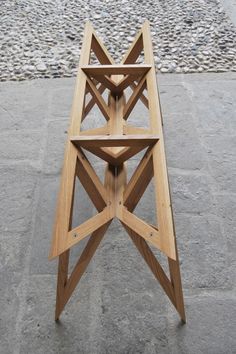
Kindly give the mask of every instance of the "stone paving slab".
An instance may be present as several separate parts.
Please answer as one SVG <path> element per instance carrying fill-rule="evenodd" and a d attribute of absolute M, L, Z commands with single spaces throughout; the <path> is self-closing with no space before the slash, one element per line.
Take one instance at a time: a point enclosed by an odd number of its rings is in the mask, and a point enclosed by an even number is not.
<path fill-rule="evenodd" d="M 170 337 L 172 351 L 169 352 L 172 354 L 178 353 L 185 354 L 193 354 L 206 353 L 212 354 L 235 353 L 236 344 L 235 331 L 236 322 L 235 321 L 236 310 L 235 303 L 235 296 L 231 297 L 224 294 L 218 294 L 214 293 L 209 295 L 186 296 L 185 301 L 189 320 L 187 326 L 180 326 L 173 316 L 169 323 L 169 339 Z M 172 311 L 172 316 L 174 315 Z"/>
<path fill-rule="evenodd" d="M 236 352 L 235 331 L 236 281 L 235 238 L 236 193 L 235 188 L 236 167 L 235 124 L 236 120 L 234 94 L 236 90 L 236 74 L 167 75 L 158 77 L 163 115 L 167 157 L 185 297 L 188 323 L 185 327 L 180 324 L 178 316 L 118 222 L 113 223 L 70 302 L 63 313 L 59 324 L 55 324 L 53 317 L 55 301 L 57 261 L 47 261 L 53 223 L 58 186 L 75 80 L 71 79 L 37 80 L 29 82 L 0 84 L 0 108 L 1 112 L 0 195 L 1 235 L 0 258 L 1 279 L 0 296 L 1 311 L 0 315 L 1 345 L 0 353 L 43 353 L 172 353 L 206 353 L 227 354 Z M 76 201 L 78 211 L 74 217 L 74 224 L 94 213 L 94 209 L 81 190 Z M 152 200 L 151 186 L 136 212 L 149 220 L 155 217 L 145 203 Z M 86 241 L 73 248 L 70 266 L 72 268 Z M 91 115 L 91 126 L 100 119 L 96 109 Z M 104 167 L 98 160 L 93 159 L 100 176 Z M 145 106 L 140 105 L 137 112 L 145 120 Z M 131 163 L 130 175 L 137 162 L 137 157 Z M 166 266 L 164 258 L 155 249 L 155 254 L 161 257 L 161 263 Z M 135 113 L 131 118 L 138 124 Z"/>

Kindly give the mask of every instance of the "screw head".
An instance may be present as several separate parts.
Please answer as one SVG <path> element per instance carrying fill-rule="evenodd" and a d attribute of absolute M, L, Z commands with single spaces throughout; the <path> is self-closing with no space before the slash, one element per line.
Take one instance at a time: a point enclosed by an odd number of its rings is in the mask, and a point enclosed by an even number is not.
<path fill-rule="evenodd" d="M 79 235 L 76 233 L 74 233 L 73 236 L 75 238 Z"/>
<path fill-rule="evenodd" d="M 154 236 L 153 235 L 152 231 L 150 234 L 150 237 Z"/>

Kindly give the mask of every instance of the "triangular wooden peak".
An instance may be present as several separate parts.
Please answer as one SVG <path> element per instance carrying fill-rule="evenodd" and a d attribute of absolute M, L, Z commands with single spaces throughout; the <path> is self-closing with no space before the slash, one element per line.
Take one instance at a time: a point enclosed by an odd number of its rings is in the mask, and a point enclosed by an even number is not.
<path fill-rule="evenodd" d="M 177 253 L 173 222 L 165 157 L 161 114 L 160 110 L 149 26 L 146 20 L 120 65 L 115 64 L 105 47 L 95 33 L 90 23 L 86 23 L 85 32 L 72 109 L 70 130 L 65 155 L 52 244 L 50 258 L 59 257 L 58 282 L 56 314 L 57 319 L 71 295 L 87 266 L 113 218 L 118 218 L 184 321 L 185 318 L 179 264 Z M 72 228 L 72 218 L 75 180 L 77 176 L 99 213 L 76 227 Z M 150 225 L 132 213 L 146 189 L 152 178 L 154 182 L 156 206 L 157 225 Z M 136 127 L 127 123 L 130 114 L 136 104 L 139 100 L 147 107 L 149 115 L 149 128 Z M 90 234 L 90 239 L 72 273 L 68 278 L 69 249 Z M 96 104 L 107 122 L 104 126 L 82 131 L 81 124 Z M 86 155 L 86 150 L 91 152 L 108 163 L 105 173 L 105 183 L 101 182 Z M 147 241 L 163 252 L 168 258 L 170 274 L 170 279 L 165 273 L 148 246 Z M 128 183 L 126 176 L 126 164 L 130 158 L 145 149 L 143 157 Z M 91 53 L 96 56 L 101 65 L 91 65 Z M 143 51 L 144 57 L 144 63 L 137 65 L 136 61 Z M 127 100 L 125 91 L 128 87 L 132 93 Z M 102 94 L 107 91 L 107 100 Z"/>

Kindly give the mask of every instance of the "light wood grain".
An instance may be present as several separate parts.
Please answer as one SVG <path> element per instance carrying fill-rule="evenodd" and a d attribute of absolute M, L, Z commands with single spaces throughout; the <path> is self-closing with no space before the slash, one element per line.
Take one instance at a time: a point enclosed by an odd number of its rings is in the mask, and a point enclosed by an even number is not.
<path fill-rule="evenodd" d="M 105 119 L 109 121 L 110 117 L 109 115 L 109 111 L 105 101 L 104 100 L 102 96 L 90 78 L 87 77 L 87 86 L 89 91 L 93 97 L 95 101 L 105 118 Z"/>
<path fill-rule="evenodd" d="M 63 253 L 67 248 L 67 234 L 69 229 L 71 208 L 73 207 L 74 187 L 75 175 L 77 159 L 77 150 L 68 138 L 64 157 L 64 161 L 61 179 L 59 196 L 58 197 L 56 215 L 54 225 L 53 238 L 49 258 L 49 260 Z M 86 76 L 81 69 L 78 72 L 74 96 L 71 114 L 71 122 L 69 130 L 69 136 L 78 134 L 80 130 L 80 126 L 83 114 L 84 100 L 86 81 Z M 86 39 L 83 43 L 80 60 L 80 66 L 89 63 L 90 51 L 90 46 L 93 30 L 91 25 L 87 22 L 85 29 L 85 35 Z"/>
<path fill-rule="evenodd" d="M 89 136 L 100 135 L 109 135 L 109 124 L 107 124 L 101 127 L 90 129 L 85 130 L 80 132 L 80 135 L 83 136 L 83 135 L 87 136 L 91 135 Z"/>
<path fill-rule="evenodd" d="M 138 76 L 143 75 L 148 72 L 151 68 L 151 65 L 146 64 L 140 65 L 136 64 L 124 65 L 115 64 L 113 65 L 92 65 L 94 66 L 87 65 L 83 65 L 81 68 L 83 72 L 90 76 L 97 75 L 140 75 Z"/>
<path fill-rule="evenodd" d="M 57 303 L 56 310 L 55 319 L 58 320 L 60 315 L 71 296 L 87 267 L 98 247 L 110 223 L 109 221 L 108 223 L 104 225 L 94 232 L 93 233 L 90 238 L 80 257 L 73 270 L 69 278 L 66 282 L 63 282 L 64 278 L 63 277 L 63 271 L 62 267 L 59 268 L 58 277 L 60 277 L 61 281 L 58 281 L 58 286 L 62 286 L 60 293 L 60 296 L 57 296 Z M 62 258 L 64 254 L 60 256 L 60 260 Z M 70 251 L 66 251 L 65 254 L 68 252 Z M 63 260 L 60 261 L 63 262 Z"/>
<path fill-rule="evenodd" d="M 125 54 L 122 60 L 122 64 L 132 64 L 136 62 L 136 61 L 143 49 L 143 43 L 142 32 L 142 28 L 137 34 L 135 37 L 133 42 L 128 50 Z"/>
<path fill-rule="evenodd" d="M 160 108 L 160 104 L 158 98 L 158 94 L 152 46 L 150 35 L 149 23 L 146 21 L 143 26 L 143 35 L 144 49 L 145 63 L 153 65 L 152 67 L 146 76 L 147 88 L 149 100 L 150 124 L 153 133 L 160 134 L 160 140 L 153 149 L 154 171 L 154 181 L 157 206 L 157 216 L 159 228 L 161 236 L 161 249 L 169 258 L 176 259 L 175 239 L 171 206 L 170 200 L 168 179 L 165 154 L 161 115 Z"/>
<path fill-rule="evenodd" d="M 136 135 L 144 134 L 145 135 L 151 135 L 150 132 L 151 132 L 150 129 L 140 127 L 136 127 L 129 124 L 125 124 L 123 130 L 124 134 L 129 135 L 133 134 Z"/>
<path fill-rule="evenodd" d="M 105 207 L 107 203 L 107 194 L 105 189 L 103 185 L 99 179 L 96 173 L 86 158 L 82 153 L 78 152 L 78 161 L 76 169 L 76 174 L 87 193 L 93 203 L 98 211 L 102 211 Z"/>
<path fill-rule="evenodd" d="M 129 182 L 124 191 L 124 204 L 127 208 L 128 210 L 132 212 L 135 208 L 142 196 L 150 182 L 153 177 L 153 163 L 152 150 L 150 147 L 140 162 L 138 166 L 132 176 Z"/>
<path fill-rule="evenodd" d="M 102 42 L 95 32 L 93 31 L 92 35 L 91 48 L 97 57 L 100 63 L 104 65 L 108 64 L 114 64 L 114 60 L 113 59 L 109 53 L 107 49 Z M 90 39 L 86 38 L 86 35 L 85 34 L 84 37 L 84 38 L 86 41 Z"/>
<path fill-rule="evenodd" d="M 56 307 L 55 312 L 55 320 L 58 320 L 61 312 L 64 307 L 64 297 L 65 287 L 67 283 L 68 278 L 68 274 L 69 256 L 70 250 L 67 250 L 59 256 L 58 267 L 57 287 Z"/>
<path fill-rule="evenodd" d="M 107 206 L 104 210 L 99 213 L 95 215 L 78 226 L 74 228 L 70 231 L 68 233 L 68 237 L 67 248 L 71 248 L 71 247 L 79 242 L 86 237 L 91 234 L 109 221 L 110 221 L 113 216 L 110 216 Z"/>
<path fill-rule="evenodd" d="M 71 136 L 70 141 L 78 147 L 84 147 L 82 148 L 93 147 L 128 147 L 143 146 L 145 147 L 154 145 L 159 139 L 159 137 L 154 135 L 145 135 L 112 135 L 106 136 L 102 135 L 90 136 L 81 135 L 77 136 Z"/>
<path fill-rule="evenodd" d="M 149 109 L 148 100 L 148 98 L 143 94 L 145 93 L 141 93 L 140 96 L 140 101 L 144 104 L 147 109 Z M 134 82 L 130 84 L 131 89 L 134 91 L 136 89 L 137 85 L 138 84 Z"/>
<path fill-rule="evenodd" d="M 129 74 L 131 75 L 127 75 L 122 78 L 117 84 L 117 90 L 116 88 L 117 93 L 122 93 L 122 91 L 124 91 L 127 87 L 131 86 L 134 82 L 134 81 L 139 79 L 139 75 L 135 75 Z"/>
<path fill-rule="evenodd" d="M 112 79 L 109 78 L 109 76 L 105 75 L 94 74 L 93 77 L 99 82 L 103 84 L 106 88 L 115 93 L 117 92 L 117 86 Z"/>
<path fill-rule="evenodd" d="M 83 110 L 82 121 L 85 119 L 88 114 L 92 109 L 96 103 L 96 101 L 93 96 L 92 97 L 86 105 Z M 100 84 L 97 86 L 96 84 L 96 87 L 99 93 L 102 95 L 103 93 L 106 89 L 106 87 L 104 85 Z M 89 90 L 88 91 L 89 93 Z"/>
<path fill-rule="evenodd" d="M 133 92 L 128 101 L 124 107 L 123 116 L 123 117 L 126 121 L 127 119 L 140 97 L 140 96 L 145 88 L 146 86 L 146 76 L 144 76 L 139 82 L 137 86 L 135 88 Z"/>
<path fill-rule="evenodd" d="M 135 232 L 131 229 L 126 226 L 128 225 L 124 225 L 124 226 L 135 245 L 144 259 L 156 278 L 158 280 L 162 287 L 165 292 L 175 307 L 176 307 L 176 304 L 174 291 L 172 285 L 170 281 L 166 275 L 163 269 L 155 257 L 153 253 L 145 240 L 141 237 Z"/>
<path fill-rule="evenodd" d="M 65 155 L 50 257 L 59 256 L 56 311 L 55 318 L 58 319 L 96 250 L 108 227 L 113 218 L 118 218 L 124 227 L 147 264 L 184 321 L 186 322 L 178 256 L 175 235 L 165 155 L 161 111 L 159 102 L 149 24 L 146 20 L 120 64 L 116 64 L 88 22 L 86 26 L 71 115 L 71 122 Z M 71 230 L 73 210 L 74 187 L 77 176 L 98 212 L 98 213 Z M 153 178 L 155 189 L 155 193 L 157 224 L 152 226 L 133 213 L 147 187 Z M 131 112 L 140 99 L 147 108 L 149 115 L 149 128 L 136 127 L 126 123 Z M 102 127 L 95 127 L 86 131 L 81 131 L 81 123 L 96 103 L 108 123 Z M 91 236 L 81 256 L 68 278 L 69 249 L 89 235 Z M 107 162 L 104 185 L 99 179 L 84 150 L 89 151 Z M 170 280 L 149 247 L 147 242 L 159 249 L 168 257 Z M 126 167 L 130 158 L 144 149 L 147 149 L 128 183 Z M 90 65 L 91 51 L 95 54 L 101 65 Z M 145 63 L 140 65 L 135 63 L 143 50 Z M 133 92 L 127 101 L 125 89 L 130 86 Z M 106 103 L 102 95 L 106 88 L 108 92 L 108 99 Z M 92 98 L 88 101 L 87 93 L 91 94 Z M 147 89 L 147 97 L 143 93 Z"/>
<path fill-rule="evenodd" d="M 122 223 L 126 225 L 132 230 L 140 236 L 144 238 L 144 239 L 148 241 L 156 247 L 159 248 L 160 246 L 160 238 L 159 231 L 155 228 L 154 228 L 144 221 L 137 217 L 137 216 L 130 212 L 124 207 L 122 208 L 122 212 L 119 216 L 119 219 Z"/>

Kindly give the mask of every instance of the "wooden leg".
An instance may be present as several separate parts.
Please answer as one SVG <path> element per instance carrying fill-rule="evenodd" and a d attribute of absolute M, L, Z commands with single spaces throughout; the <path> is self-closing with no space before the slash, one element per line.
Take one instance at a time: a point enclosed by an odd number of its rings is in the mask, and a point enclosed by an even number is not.
<path fill-rule="evenodd" d="M 184 323 L 186 322 L 181 282 L 180 272 L 178 259 L 175 261 L 169 258 L 168 258 L 170 270 L 171 277 L 171 281 L 170 281 L 145 240 L 132 230 L 124 224 L 123 225 L 127 232 L 130 237 L 147 264 L 167 295 L 172 303 L 175 307 L 180 315 L 181 318 Z"/>
<path fill-rule="evenodd" d="M 184 302 L 182 288 L 181 278 L 178 254 L 177 255 L 177 259 L 175 260 L 168 258 L 169 268 L 171 281 L 174 291 L 176 303 L 176 308 L 183 322 L 186 323 L 186 319 L 184 306 Z M 176 248 L 176 252 L 177 254 L 177 250 Z"/>
<path fill-rule="evenodd" d="M 68 251 L 62 254 L 59 258 L 58 286 L 57 291 L 57 297 L 56 314 L 55 319 L 58 320 L 60 315 L 71 296 L 78 283 L 85 271 L 88 265 L 101 241 L 110 223 L 109 221 L 108 223 L 104 225 L 93 233 L 90 238 L 80 257 L 71 274 L 68 280 L 67 278 L 69 254 Z"/>
<path fill-rule="evenodd" d="M 186 319 L 183 294 L 180 269 L 177 244 L 176 237 L 175 235 L 175 244 L 176 256 L 176 260 L 174 260 L 170 258 L 168 258 L 169 270 L 171 282 L 174 290 L 176 302 L 176 308 L 184 324 L 185 322 L 186 324 Z M 173 210 L 171 206 L 171 212 L 173 221 L 174 233 L 176 236 L 175 227 L 173 214 Z M 171 195 L 170 197 L 171 204 L 172 206 Z M 169 185 L 169 180 L 168 183 Z"/>
<path fill-rule="evenodd" d="M 126 224 L 123 224 L 128 234 L 137 248 L 140 253 L 151 270 L 156 278 L 159 282 L 170 299 L 174 306 L 176 306 L 175 302 L 173 289 L 171 283 L 165 273 L 158 261 L 156 259 L 153 253 L 149 247 L 146 241 L 136 233 L 125 225 Z"/>
<path fill-rule="evenodd" d="M 67 283 L 68 271 L 69 260 L 69 256 L 70 250 L 68 250 L 59 256 L 58 266 L 58 270 L 57 289 L 56 305 L 55 316 L 55 320 L 58 320 L 63 307 L 64 299 L 64 290 Z"/>

